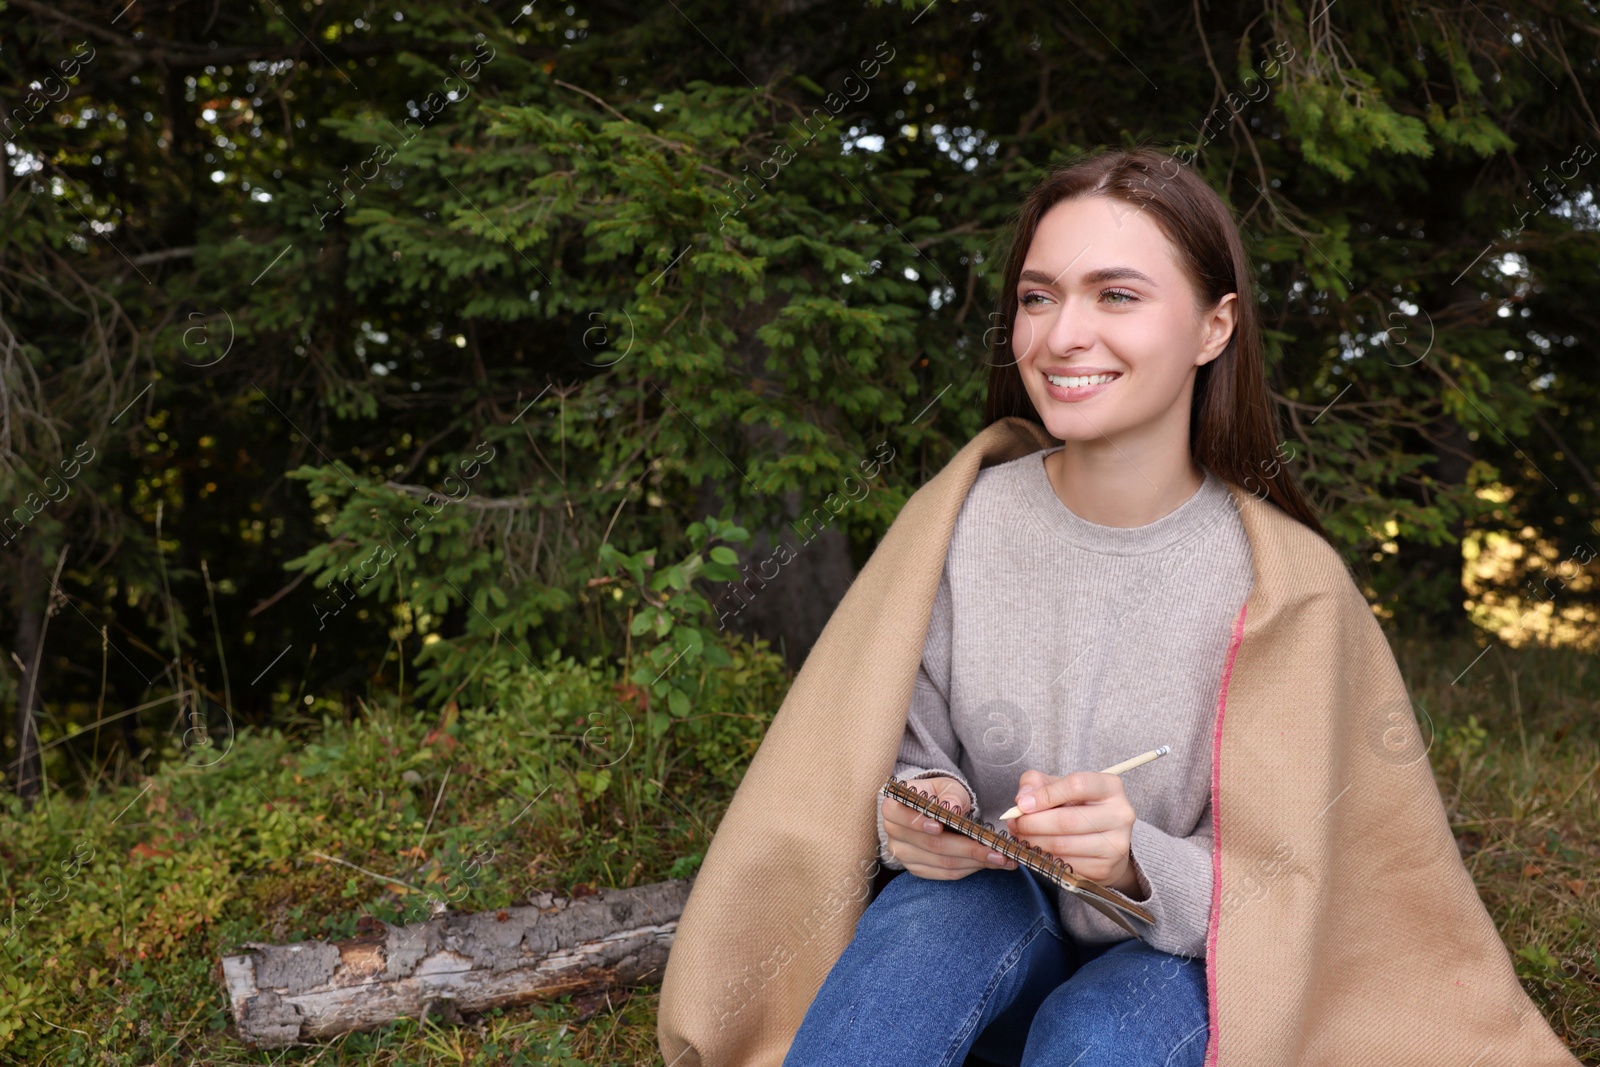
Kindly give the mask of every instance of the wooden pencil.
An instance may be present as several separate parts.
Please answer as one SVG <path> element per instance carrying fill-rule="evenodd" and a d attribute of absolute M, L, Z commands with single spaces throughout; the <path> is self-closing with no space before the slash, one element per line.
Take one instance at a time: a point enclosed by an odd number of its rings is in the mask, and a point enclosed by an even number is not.
<path fill-rule="evenodd" d="M 1120 774 L 1154 760 L 1169 753 L 1171 747 L 1164 745 L 1158 748 L 1136 756 L 1107 768 L 1101 773 L 1114 774 Z M 1018 817 L 1023 813 L 1019 807 L 1014 806 L 998 817 L 1001 822 Z"/>

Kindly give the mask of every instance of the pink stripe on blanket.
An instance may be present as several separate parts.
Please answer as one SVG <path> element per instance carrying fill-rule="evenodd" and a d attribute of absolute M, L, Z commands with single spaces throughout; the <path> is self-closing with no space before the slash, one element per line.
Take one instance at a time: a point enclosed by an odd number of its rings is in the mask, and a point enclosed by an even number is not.
<path fill-rule="evenodd" d="M 1206 976 L 1208 993 L 1209 1035 L 1204 1067 L 1216 1067 L 1219 1050 L 1217 999 L 1216 946 L 1222 897 L 1221 858 L 1221 808 L 1218 802 L 1222 730 L 1228 689 L 1234 663 L 1241 640 L 1246 608 L 1242 605 L 1233 628 L 1222 675 L 1214 727 L 1211 796 L 1213 823 L 1213 896 L 1207 935 Z"/>

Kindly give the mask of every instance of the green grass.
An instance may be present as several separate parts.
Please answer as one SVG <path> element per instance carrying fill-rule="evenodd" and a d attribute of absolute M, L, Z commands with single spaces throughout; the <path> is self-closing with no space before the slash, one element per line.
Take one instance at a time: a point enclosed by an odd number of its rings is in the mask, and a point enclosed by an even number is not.
<path fill-rule="evenodd" d="M 1509 649 L 1497 642 L 1473 665 L 1480 651 L 1466 641 L 1448 646 L 1421 640 L 1396 641 L 1395 651 L 1415 701 L 1433 724 L 1434 741 L 1428 755 L 1467 867 L 1514 960 L 1525 988 L 1558 1034 L 1583 1063 L 1600 1065 L 1600 664 L 1594 654 L 1562 649 Z"/>
<path fill-rule="evenodd" d="M 578 1005 L 567 1000 L 473 1018 L 460 1027 L 410 1020 L 308 1049 L 251 1052 L 232 1039 L 216 962 L 243 942 L 352 937 L 363 914 L 398 923 L 426 913 L 424 891 L 461 893 L 456 910 L 475 911 L 516 903 L 533 890 L 641 884 L 692 871 L 789 680 L 771 653 L 747 649 L 728 670 L 708 673 L 700 702 L 686 719 L 641 708 L 601 665 L 548 665 L 554 684 L 518 674 L 490 680 L 494 700 L 453 716 L 375 706 L 335 710 L 275 732 L 242 732 L 225 758 L 208 767 L 189 766 L 177 750 L 162 771 L 136 783 L 100 786 L 77 800 L 56 792 L 27 816 L 13 799 L 0 814 L 0 913 L 19 920 L 0 975 L 0 1063 L 35 1064 L 571 1065 L 655 1064 L 655 989 Z M 1583 1063 L 1600 1063 L 1600 715 L 1600 670 L 1593 655 L 1559 650 L 1481 650 L 1472 644 L 1396 639 L 1396 652 L 1432 739 L 1429 755 L 1467 864 L 1535 1002 Z M 470 880 L 460 872 L 488 847 L 494 857 Z"/>

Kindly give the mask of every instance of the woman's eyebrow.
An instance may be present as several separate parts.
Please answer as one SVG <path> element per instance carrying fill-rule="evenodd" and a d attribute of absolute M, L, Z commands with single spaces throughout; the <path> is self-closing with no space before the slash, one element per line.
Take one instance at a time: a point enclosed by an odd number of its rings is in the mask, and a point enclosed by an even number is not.
<path fill-rule="evenodd" d="M 1152 288 L 1159 288 L 1158 284 L 1150 277 L 1134 268 L 1123 266 L 1101 268 L 1087 272 L 1081 277 L 1084 285 L 1093 285 L 1111 281 L 1124 280 L 1140 282 Z M 1041 271 L 1029 269 L 1021 272 L 1019 276 L 1019 282 L 1031 282 L 1049 285 L 1055 285 L 1059 276 L 1053 277 Z"/>

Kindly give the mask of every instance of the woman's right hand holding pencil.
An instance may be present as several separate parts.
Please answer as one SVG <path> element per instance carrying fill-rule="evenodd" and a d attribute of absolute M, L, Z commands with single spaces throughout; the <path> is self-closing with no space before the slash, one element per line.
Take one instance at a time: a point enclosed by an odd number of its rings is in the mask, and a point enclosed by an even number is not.
<path fill-rule="evenodd" d="M 962 878 L 980 869 L 1014 869 L 1017 863 L 962 834 L 948 831 L 943 825 L 890 797 L 883 797 L 882 814 L 889 852 L 916 876 L 930 879 L 951 880 Z M 913 787 L 947 801 L 963 814 L 971 808 L 971 799 L 960 782 L 951 777 L 938 776 L 913 780 Z"/>

